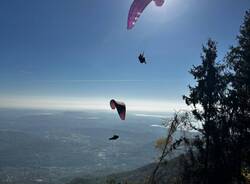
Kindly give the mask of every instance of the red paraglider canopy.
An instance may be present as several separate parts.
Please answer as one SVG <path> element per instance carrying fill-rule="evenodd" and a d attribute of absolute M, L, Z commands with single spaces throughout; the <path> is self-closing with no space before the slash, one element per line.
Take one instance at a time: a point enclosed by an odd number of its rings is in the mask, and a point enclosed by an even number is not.
<path fill-rule="evenodd" d="M 113 99 L 110 101 L 110 105 L 112 109 L 117 109 L 117 111 L 121 119 L 121 120 L 125 120 L 126 112 L 126 107 L 124 103 L 122 102 L 117 101 Z"/>

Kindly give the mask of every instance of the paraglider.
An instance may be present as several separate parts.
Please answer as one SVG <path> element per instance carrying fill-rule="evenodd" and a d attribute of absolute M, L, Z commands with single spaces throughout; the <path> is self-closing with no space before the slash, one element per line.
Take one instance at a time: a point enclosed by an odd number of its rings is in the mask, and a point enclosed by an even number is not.
<path fill-rule="evenodd" d="M 138 58 L 140 63 L 142 64 L 146 64 L 146 60 L 144 56 L 144 53 L 143 53 L 139 55 Z"/>
<path fill-rule="evenodd" d="M 117 111 L 121 120 L 125 120 L 126 112 L 126 107 L 124 103 L 122 102 L 117 101 L 113 99 L 111 100 L 110 101 L 110 107 L 113 109 L 117 109 Z M 113 137 L 109 138 L 109 140 L 115 140 L 119 138 L 119 136 L 115 134 L 114 133 Z"/>
<path fill-rule="evenodd" d="M 164 0 L 134 0 L 130 8 L 128 16 L 127 25 L 127 29 L 132 29 L 142 13 L 147 6 L 153 1 L 155 2 L 155 5 L 160 7 L 161 6 L 164 4 Z"/>
<path fill-rule="evenodd" d="M 125 120 L 126 112 L 126 107 L 124 103 L 123 102 L 119 102 L 113 99 L 110 101 L 110 105 L 112 109 L 117 109 L 117 111 L 119 115 L 121 120 Z"/>
<path fill-rule="evenodd" d="M 114 136 L 108 139 L 111 140 L 115 140 L 119 138 L 119 136 L 117 135 L 112 135 Z"/>

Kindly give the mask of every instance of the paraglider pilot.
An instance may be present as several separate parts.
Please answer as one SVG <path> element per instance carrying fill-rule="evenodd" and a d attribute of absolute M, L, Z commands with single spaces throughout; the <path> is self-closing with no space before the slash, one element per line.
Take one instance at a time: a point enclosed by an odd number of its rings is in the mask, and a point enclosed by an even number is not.
<path fill-rule="evenodd" d="M 143 63 L 146 64 L 146 60 L 144 56 L 144 53 L 143 53 L 139 55 L 138 58 L 140 63 L 143 64 Z"/>
<path fill-rule="evenodd" d="M 119 138 L 119 136 L 117 135 L 112 135 L 114 136 L 108 139 L 111 140 L 115 140 Z"/>

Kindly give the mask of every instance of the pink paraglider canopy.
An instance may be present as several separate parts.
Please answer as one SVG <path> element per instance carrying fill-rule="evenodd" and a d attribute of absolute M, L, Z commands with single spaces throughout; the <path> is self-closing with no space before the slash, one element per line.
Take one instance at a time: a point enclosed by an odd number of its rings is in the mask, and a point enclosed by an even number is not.
<path fill-rule="evenodd" d="M 156 6 L 162 6 L 164 4 L 164 0 L 134 0 L 131 6 L 129 11 L 127 25 L 127 29 L 132 29 L 134 26 L 136 22 L 139 18 L 141 14 L 147 6 L 149 4 L 153 1 L 155 2 Z"/>
<path fill-rule="evenodd" d="M 121 120 L 125 120 L 126 112 L 126 107 L 124 103 L 123 102 L 119 102 L 113 99 L 110 101 L 110 105 L 112 109 L 117 109 L 117 111 L 121 119 Z"/>

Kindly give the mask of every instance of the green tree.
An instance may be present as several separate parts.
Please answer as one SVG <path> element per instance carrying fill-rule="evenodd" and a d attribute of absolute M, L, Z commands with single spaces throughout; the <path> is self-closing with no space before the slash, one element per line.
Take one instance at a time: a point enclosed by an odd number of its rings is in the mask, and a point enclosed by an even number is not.
<path fill-rule="evenodd" d="M 203 46 L 203 52 L 201 56 L 202 64 L 197 66 L 193 66 L 190 72 L 193 76 L 196 81 L 197 85 L 193 87 L 189 86 L 190 93 L 189 96 L 185 96 L 183 97 L 187 105 L 191 105 L 193 108 L 192 112 L 196 120 L 201 121 L 203 126 L 200 130 L 201 136 L 196 138 L 193 144 L 196 149 L 196 157 L 192 152 L 192 158 L 196 165 L 197 168 L 193 177 L 198 177 L 198 183 L 213 183 L 219 181 L 226 184 L 228 179 L 226 174 L 220 173 L 223 171 L 225 164 L 223 164 L 224 159 L 223 144 L 225 141 L 222 135 L 222 127 L 224 127 L 223 122 L 220 115 L 222 111 L 223 107 L 222 102 L 224 98 L 226 86 L 226 82 L 222 72 L 223 70 L 223 66 L 216 63 L 217 52 L 216 43 L 210 39 L 209 39 L 206 46 Z"/>
<path fill-rule="evenodd" d="M 242 170 L 245 169 L 249 171 L 250 165 L 250 11 L 247 11 L 245 16 L 244 21 L 240 29 L 240 33 L 237 38 L 238 43 L 237 46 L 232 46 L 226 58 L 226 61 L 228 65 L 229 73 L 229 79 L 230 83 L 229 88 L 229 100 L 227 101 L 227 105 L 230 118 L 231 135 L 232 141 L 231 147 L 235 171 L 234 170 L 235 176 L 239 182 L 242 180 Z"/>

